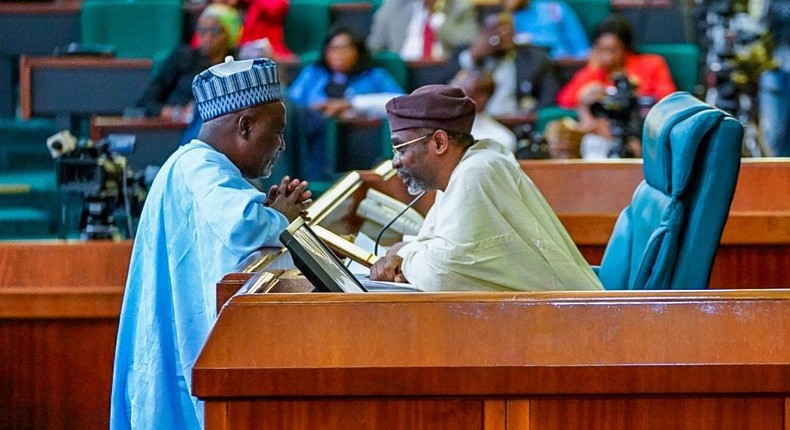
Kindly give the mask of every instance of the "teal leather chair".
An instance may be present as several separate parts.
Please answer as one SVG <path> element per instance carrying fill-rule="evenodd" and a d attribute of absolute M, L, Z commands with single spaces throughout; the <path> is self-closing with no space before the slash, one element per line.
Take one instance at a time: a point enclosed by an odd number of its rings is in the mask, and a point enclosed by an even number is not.
<path fill-rule="evenodd" d="M 739 171 L 743 130 L 742 125 L 729 115 L 702 102 L 685 92 L 677 92 L 664 98 L 650 110 L 645 121 L 642 140 L 645 180 L 636 188 L 631 204 L 620 214 L 597 273 L 605 289 L 707 289 L 711 267 L 728 214 Z"/>

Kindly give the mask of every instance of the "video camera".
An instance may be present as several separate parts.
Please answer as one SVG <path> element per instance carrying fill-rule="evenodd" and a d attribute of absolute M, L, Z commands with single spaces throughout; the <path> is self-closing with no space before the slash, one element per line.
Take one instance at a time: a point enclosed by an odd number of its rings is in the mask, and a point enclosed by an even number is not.
<path fill-rule="evenodd" d="M 95 143 L 89 140 L 78 140 L 66 130 L 47 138 L 46 144 L 56 164 L 56 180 L 59 191 L 63 193 L 79 193 L 82 197 L 82 208 L 80 216 L 80 238 L 85 239 L 120 239 L 120 232 L 115 222 L 117 212 L 121 211 L 122 218 L 126 218 L 129 236 L 133 234 L 133 225 L 141 212 L 147 189 L 142 172 L 134 173 L 127 171 L 126 160 L 120 153 L 130 153 L 134 146 L 133 138 L 103 139 Z"/>
<path fill-rule="evenodd" d="M 598 102 L 592 104 L 590 110 L 594 117 L 609 119 L 611 132 L 616 142 L 612 152 L 622 158 L 635 156 L 629 149 L 627 143 L 628 138 L 640 138 L 642 127 L 642 122 L 648 108 L 653 104 L 654 100 L 649 97 L 637 97 L 635 87 L 624 74 L 618 74 L 613 79 L 614 85 L 606 89 L 606 95 Z"/>

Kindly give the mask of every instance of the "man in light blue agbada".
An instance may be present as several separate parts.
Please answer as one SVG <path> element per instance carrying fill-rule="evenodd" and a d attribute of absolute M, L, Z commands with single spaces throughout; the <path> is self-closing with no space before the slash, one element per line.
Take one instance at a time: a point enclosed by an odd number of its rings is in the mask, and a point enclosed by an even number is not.
<path fill-rule="evenodd" d="M 307 183 L 286 177 L 265 195 L 246 180 L 268 175 L 284 146 L 285 109 L 275 63 L 267 59 L 236 61 L 229 57 L 225 63 L 212 67 L 195 77 L 192 85 L 198 110 L 203 121 L 198 138 L 179 148 L 166 162 L 153 182 L 145 204 L 135 239 L 120 319 L 111 398 L 110 429 L 201 429 L 203 425 L 203 404 L 191 395 L 191 369 L 216 317 L 215 284 L 246 256 L 264 245 L 278 245 L 277 235 L 311 203 Z"/>

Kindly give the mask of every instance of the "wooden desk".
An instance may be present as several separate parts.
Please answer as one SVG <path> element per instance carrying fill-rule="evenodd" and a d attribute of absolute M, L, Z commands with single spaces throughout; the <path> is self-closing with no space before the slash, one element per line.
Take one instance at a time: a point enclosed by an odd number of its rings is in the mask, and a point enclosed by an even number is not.
<path fill-rule="evenodd" d="M 135 136 L 135 147 L 132 154 L 124 154 L 130 167 L 136 171 L 150 165 L 161 166 L 166 160 L 178 147 L 187 124 L 177 122 L 162 118 L 132 118 L 97 116 L 91 118 L 90 129 L 91 138 L 95 141 L 112 135 L 127 134 Z"/>
<path fill-rule="evenodd" d="M 78 42 L 80 38 L 79 16 L 81 1 L 71 1 L 39 3 L 0 3 L 0 117 L 13 117 L 16 106 L 17 75 L 18 59 L 20 55 L 50 55 L 56 47 L 65 46 L 72 42 Z"/>
<path fill-rule="evenodd" d="M 61 127 L 68 128 L 70 119 L 75 116 L 108 115 L 121 114 L 126 107 L 133 106 L 143 92 L 149 81 L 152 62 L 148 59 L 124 59 L 89 57 L 31 57 L 23 56 L 20 61 L 20 89 L 21 115 L 23 119 L 39 116 L 53 115 L 57 118 Z"/>
<path fill-rule="evenodd" d="M 707 430 L 745 429 L 788 430 L 785 418 L 790 411 L 790 291 L 731 291 L 727 292 L 640 293 L 579 293 L 289 294 L 247 295 L 233 297 L 221 313 L 193 369 L 193 393 L 205 400 L 206 430 L 259 428 L 300 429 L 384 428 L 389 429 L 640 429 Z"/>
<path fill-rule="evenodd" d="M 130 241 L 120 242 L 101 241 L 83 242 L 52 241 L 48 242 L 0 242 L 0 376 L 0 430 L 37 429 L 72 429 L 94 430 L 108 429 L 111 379 L 119 313 L 132 245 Z"/>
<path fill-rule="evenodd" d="M 51 54 L 56 47 L 79 41 L 79 15 L 81 7 L 81 0 L 68 1 L 46 2 L 37 3 L 25 2 L 6 2 L 0 3 L 0 55 L 38 55 Z"/>

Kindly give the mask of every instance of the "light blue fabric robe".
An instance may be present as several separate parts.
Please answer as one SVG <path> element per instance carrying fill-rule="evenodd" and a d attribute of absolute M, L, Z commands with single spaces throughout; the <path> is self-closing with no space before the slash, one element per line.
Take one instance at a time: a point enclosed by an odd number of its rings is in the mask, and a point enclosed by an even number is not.
<path fill-rule="evenodd" d="M 134 244 L 120 319 L 111 398 L 111 429 L 199 429 L 203 427 L 203 404 L 190 395 L 192 367 L 216 317 L 215 284 L 246 256 L 262 246 L 279 244 L 278 235 L 288 224 L 286 216 L 262 205 L 266 197 L 242 177 L 241 172 L 223 155 L 204 142 L 194 140 L 176 151 L 162 167 L 152 185 L 144 207 Z"/>

